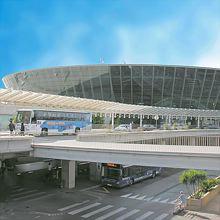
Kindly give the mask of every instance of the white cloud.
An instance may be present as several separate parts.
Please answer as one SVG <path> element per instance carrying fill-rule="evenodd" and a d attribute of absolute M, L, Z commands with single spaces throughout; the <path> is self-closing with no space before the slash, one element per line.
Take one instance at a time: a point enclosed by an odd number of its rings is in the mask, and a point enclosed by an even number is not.
<path fill-rule="evenodd" d="M 205 53 L 200 56 L 197 61 L 196 64 L 200 66 L 213 67 L 220 68 L 220 32 L 213 41 L 213 42 L 205 52 Z"/>
<path fill-rule="evenodd" d="M 159 24 L 155 26 L 136 26 L 118 27 L 116 32 L 118 39 L 119 50 L 118 57 L 116 58 L 118 62 L 122 62 L 124 60 L 128 63 L 158 63 L 162 61 L 160 56 L 164 53 L 166 54 L 170 52 L 167 50 L 171 50 L 174 48 L 170 44 L 175 38 L 174 36 L 178 28 L 178 23 L 176 20 L 171 22 L 164 22 L 163 24 Z"/>
<path fill-rule="evenodd" d="M 81 51 L 77 49 L 78 43 L 82 37 L 88 33 L 90 28 L 86 25 L 82 24 L 78 24 L 76 25 L 71 25 L 64 28 L 61 31 L 57 30 L 54 34 L 54 32 L 50 34 L 53 35 L 57 35 L 55 36 L 51 36 L 51 43 L 45 47 L 44 54 L 36 61 L 35 66 L 41 67 L 56 66 L 72 65 L 77 64 L 82 64 L 86 61 L 84 56 Z"/>

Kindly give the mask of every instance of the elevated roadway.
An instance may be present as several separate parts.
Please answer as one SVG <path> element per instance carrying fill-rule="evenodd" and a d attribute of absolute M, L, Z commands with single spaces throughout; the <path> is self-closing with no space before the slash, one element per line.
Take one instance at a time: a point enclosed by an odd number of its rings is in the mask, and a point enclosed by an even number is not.
<path fill-rule="evenodd" d="M 0 136 L 0 159 L 2 160 L 8 158 L 15 157 L 18 155 L 16 154 L 24 153 L 28 153 L 34 149 L 31 146 L 33 139 L 33 137 L 25 136 Z"/>
<path fill-rule="evenodd" d="M 123 164 L 127 164 L 149 166 L 169 167 L 178 168 L 188 168 L 212 170 L 220 170 L 220 147 L 212 146 L 194 146 L 158 145 L 138 144 L 116 143 L 85 142 L 81 142 L 73 140 L 68 140 L 64 141 L 57 141 L 53 143 L 33 143 L 32 146 L 34 148 L 33 155 L 35 157 L 54 158 L 64 160 L 89 161 L 94 162 L 108 162 Z"/>

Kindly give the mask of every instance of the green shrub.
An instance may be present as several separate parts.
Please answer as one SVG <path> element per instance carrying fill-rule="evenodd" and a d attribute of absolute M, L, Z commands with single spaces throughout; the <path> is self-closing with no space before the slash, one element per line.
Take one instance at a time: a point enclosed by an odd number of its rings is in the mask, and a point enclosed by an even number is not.
<path fill-rule="evenodd" d="M 205 171 L 195 170 L 187 170 L 182 173 L 179 178 L 180 182 L 186 185 L 187 190 L 189 194 L 189 195 L 193 195 L 198 191 L 199 191 L 200 186 L 202 182 L 206 179 L 207 179 L 207 173 Z"/>
<path fill-rule="evenodd" d="M 219 184 L 220 184 L 220 180 L 219 179 L 211 178 L 206 180 L 205 180 L 201 183 L 201 187 L 200 185 L 202 191 L 205 193 L 209 191 L 215 186 Z"/>
<path fill-rule="evenodd" d="M 204 192 L 200 190 L 201 191 L 198 191 L 192 196 L 196 199 L 200 199 L 204 194 Z"/>

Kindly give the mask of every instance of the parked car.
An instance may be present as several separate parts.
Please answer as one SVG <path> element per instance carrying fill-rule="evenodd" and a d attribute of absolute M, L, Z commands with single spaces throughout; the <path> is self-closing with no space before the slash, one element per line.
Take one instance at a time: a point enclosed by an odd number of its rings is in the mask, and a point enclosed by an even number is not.
<path fill-rule="evenodd" d="M 119 125 L 119 126 L 115 128 L 115 131 L 130 131 L 130 125 L 128 124 L 123 124 Z"/>
<path fill-rule="evenodd" d="M 143 126 L 143 130 L 146 131 L 150 131 L 156 129 L 156 127 L 154 125 L 150 124 L 144 124 Z"/>

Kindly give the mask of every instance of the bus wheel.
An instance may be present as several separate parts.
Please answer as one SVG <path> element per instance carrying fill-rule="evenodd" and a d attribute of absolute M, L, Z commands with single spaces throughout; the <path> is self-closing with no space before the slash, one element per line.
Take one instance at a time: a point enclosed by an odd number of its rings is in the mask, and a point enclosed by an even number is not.
<path fill-rule="evenodd" d="M 48 134 L 48 129 L 46 128 L 42 128 L 41 132 L 42 136 L 47 136 Z"/>
<path fill-rule="evenodd" d="M 134 179 L 132 177 L 130 180 L 130 185 L 133 185 L 134 183 Z"/>
<path fill-rule="evenodd" d="M 80 130 L 80 128 L 78 127 L 75 128 L 75 133 L 78 133 Z"/>

